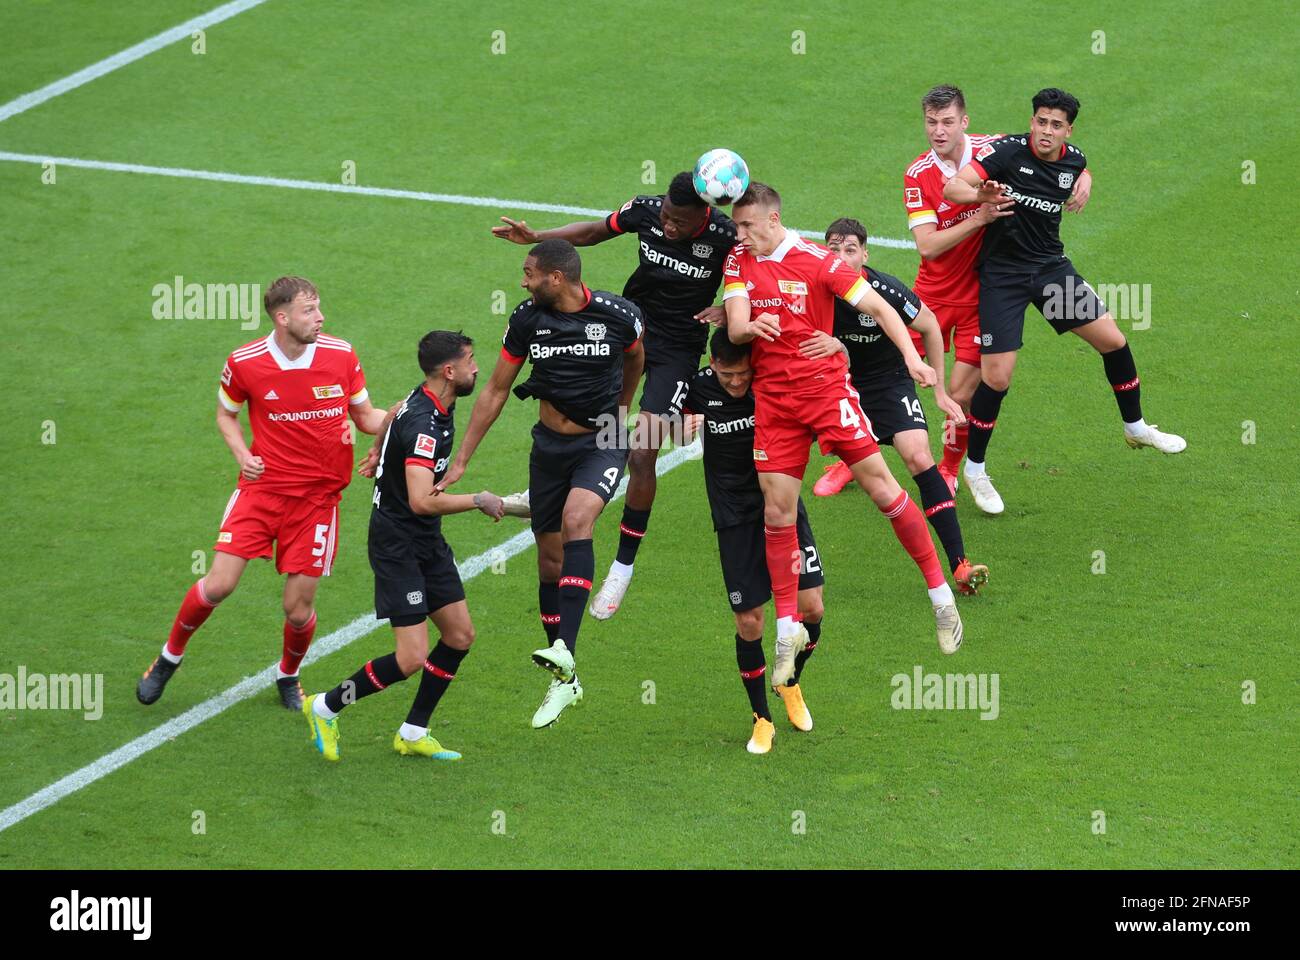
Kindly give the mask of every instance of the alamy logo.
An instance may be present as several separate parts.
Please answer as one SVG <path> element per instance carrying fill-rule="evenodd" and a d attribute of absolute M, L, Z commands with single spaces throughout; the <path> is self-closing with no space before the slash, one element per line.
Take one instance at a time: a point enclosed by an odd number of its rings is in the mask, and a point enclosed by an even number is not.
<path fill-rule="evenodd" d="M 1000 674 L 952 674 L 924 673 L 922 665 L 915 665 L 911 675 L 900 673 L 893 676 L 890 682 L 894 689 L 890 699 L 892 708 L 896 710 L 979 710 L 981 720 L 995 720 L 1000 712 L 999 694 Z"/>
<path fill-rule="evenodd" d="M 151 935 L 151 897 L 81 897 L 79 891 L 74 889 L 69 897 L 54 898 L 51 902 L 50 929 L 54 931 L 74 932 L 83 931 L 130 931 L 134 940 L 148 940 Z"/>
<path fill-rule="evenodd" d="M 66 710 L 83 711 L 84 719 L 95 720 L 102 718 L 104 674 L 56 674 L 28 673 L 25 665 L 19 665 L 17 674 L 0 673 L 0 711 L 27 710 Z"/>
<path fill-rule="evenodd" d="M 260 324 L 262 292 L 259 284 L 214 283 L 200 284 L 196 282 L 186 283 L 183 276 L 175 275 L 171 284 L 159 283 L 154 285 L 151 292 L 153 298 L 152 317 L 158 320 L 177 320 L 181 319 L 216 320 L 239 319 L 241 329 L 254 330 Z"/>

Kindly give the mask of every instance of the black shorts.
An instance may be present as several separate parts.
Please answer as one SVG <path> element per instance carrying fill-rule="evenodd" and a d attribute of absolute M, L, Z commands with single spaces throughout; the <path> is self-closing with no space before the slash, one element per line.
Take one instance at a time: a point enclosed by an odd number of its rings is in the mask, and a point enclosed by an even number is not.
<path fill-rule="evenodd" d="M 872 430 L 879 444 L 891 444 L 895 434 L 909 430 L 927 430 L 927 421 L 912 380 L 908 377 L 880 385 L 864 387 L 853 384 L 859 392 L 861 409 L 870 421 Z"/>
<path fill-rule="evenodd" d="M 761 516 L 750 522 L 716 530 L 724 583 L 733 612 L 737 613 L 763 606 L 771 597 L 770 579 L 766 563 L 765 526 Z M 796 525 L 798 539 L 803 555 L 798 586 L 800 591 L 822 586 L 824 578 L 819 556 L 804 504 L 799 500 Z"/>
<path fill-rule="evenodd" d="M 388 619 L 425 616 L 445 606 L 465 599 L 465 593 L 452 550 L 440 533 L 413 537 L 403 533 L 399 525 L 376 511 L 372 511 L 368 545 L 370 564 L 375 577 L 375 607 L 377 619 Z"/>
<path fill-rule="evenodd" d="M 700 351 L 692 353 L 687 347 L 660 343 L 647 346 L 645 354 L 645 381 L 640 403 L 640 410 L 665 417 L 679 417 L 690 382 L 700 368 Z"/>
<path fill-rule="evenodd" d="M 1056 331 L 1058 335 L 1098 319 L 1108 310 L 1092 288 L 1075 270 L 1067 257 L 1034 271 L 1017 273 L 992 272 L 985 268 L 980 270 L 979 303 L 981 350 L 983 355 L 1016 351 L 1022 347 L 1024 318 L 1027 307 L 1032 303 Z"/>
<path fill-rule="evenodd" d="M 533 443 L 529 466 L 529 496 L 531 508 L 531 527 L 534 533 L 560 532 L 564 505 L 571 489 L 580 488 L 594 492 L 608 505 L 616 491 L 628 458 L 628 450 L 624 447 L 602 447 L 600 439 L 606 431 L 599 431 L 575 435 L 564 435 L 551 430 L 539 422 L 532 430 Z"/>

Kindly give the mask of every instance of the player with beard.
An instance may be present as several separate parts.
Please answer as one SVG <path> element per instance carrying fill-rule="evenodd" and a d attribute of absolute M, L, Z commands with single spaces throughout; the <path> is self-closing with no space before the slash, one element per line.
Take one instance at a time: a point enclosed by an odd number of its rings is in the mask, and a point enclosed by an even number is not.
<path fill-rule="evenodd" d="M 456 760 L 462 755 L 444 748 L 428 731 L 430 718 L 473 643 L 475 633 L 452 550 L 442 535 L 441 517 L 477 509 L 498 521 L 504 512 L 501 499 L 487 490 L 473 495 L 440 494 L 434 487 L 447 471 L 454 442 L 454 400 L 472 393 L 478 372 L 471 339 L 458 332 L 435 330 L 423 336 L 418 347 L 418 361 L 426 379 L 405 400 L 386 427 L 377 466 L 368 541 L 370 563 L 375 576 L 375 616 L 391 621 L 396 652 L 370 660 L 333 690 L 306 698 L 303 708 L 316 749 L 330 761 L 340 760 L 338 714 L 350 704 L 404 680 L 420 669 L 421 679 L 409 714 L 393 738 L 393 749 L 401 755 Z M 430 653 L 428 627 L 431 618 L 439 631 L 439 642 Z"/>
<path fill-rule="evenodd" d="M 1143 420 L 1138 373 L 1130 348 L 1108 309 L 1066 256 L 1059 235 L 1061 218 L 1075 182 L 1086 170 L 1084 152 L 1067 143 L 1080 106 L 1076 98 L 1061 89 L 1047 87 L 1033 97 L 1029 132 L 985 144 L 944 188 L 944 198 L 957 204 L 1014 202 L 1015 214 L 987 226 L 979 254 L 979 306 L 981 341 L 981 377 L 970 404 L 970 442 L 963 474 L 968 483 L 988 482 L 985 461 L 988 445 L 1022 345 L 1025 310 L 1032 303 L 1059 334 L 1069 331 L 1099 352 L 1122 417 L 1124 441 L 1132 448 L 1151 447 L 1172 455 L 1186 448 L 1184 438 L 1160 431 Z M 1002 499 L 994 492 L 996 508 L 987 512 L 1002 512 Z"/>
<path fill-rule="evenodd" d="M 681 402 L 698 367 L 711 324 L 723 321 L 722 307 L 712 306 L 721 281 L 723 264 L 736 239 L 733 222 L 721 211 L 706 204 L 693 189 L 691 173 L 683 171 L 674 176 L 665 195 L 638 195 L 602 220 L 580 222 L 544 231 L 532 231 L 525 222 L 502 218 L 506 225 L 492 229 L 496 236 L 526 245 L 558 237 L 579 246 L 593 245 L 621 235 L 637 236 L 640 262 L 623 289 L 623 296 L 641 308 L 645 326 L 645 384 L 627 466 L 628 483 L 617 554 L 589 609 L 593 617 L 603 620 L 612 617 L 625 597 L 633 575 L 635 557 L 645 535 L 657 487 L 655 460 L 672 424 L 680 422 Z"/>
<path fill-rule="evenodd" d="M 500 412 L 526 360 L 532 360 L 531 376 L 513 392 L 523 400 L 533 396 L 540 401 L 529 465 L 531 524 L 538 550 L 539 606 L 549 645 L 533 653 L 533 661 L 554 677 L 531 723 L 538 729 L 554 723 L 566 707 L 583 699 L 573 653 L 596 567 L 592 539 L 595 521 L 614 495 L 627 460 L 626 443 L 621 441 L 622 414 L 634 394 L 643 363 L 641 312 L 636 305 L 616 294 L 588 289 L 581 279 L 581 259 L 571 242 L 550 238 L 532 248 L 524 261 L 522 286 L 532 295 L 515 309 L 509 320 L 497 365 L 476 401 L 461 449 L 436 489 L 445 489 L 457 481 Z"/>
<path fill-rule="evenodd" d="M 264 291 L 264 307 L 274 326 L 273 332 L 234 351 L 226 361 L 218 390 L 217 425 L 241 472 L 223 516 L 210 571 L 190 587 L 175 618 L 166 644 L 137 684 L 137 700 L 146 706 L 157 701 L 181 663 L 189 641 L 221 602 L 234 592 L 250 559 L 271 557 L 274 544 L 276 571 L 285 576 L 282 658 L 277 668 L 277 688 L 282 706 L 297 711 L 303 704 L 298 670 L 314 635 L 317 620 L 313 603 L 322 576 L 330 575 L 338 547 L 338 503 L 351 477 L 354 449 L 348 415 L 362 433 L 375 434 L 380 430 L 386 414 L 372 406 L 359 359 L 349 342 L 322 333 L 324 321 L 318 291 L 308 279 L 281 276 Z M 237 415 L 246 403 L 253 439 L 250 450 Z"/>

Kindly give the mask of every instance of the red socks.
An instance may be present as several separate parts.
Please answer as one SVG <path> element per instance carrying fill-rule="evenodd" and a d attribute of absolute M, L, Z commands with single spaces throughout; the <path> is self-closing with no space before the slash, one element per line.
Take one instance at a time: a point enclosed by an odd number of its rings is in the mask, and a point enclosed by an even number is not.
<path fill-rule="evenodd" d="M 302 660 L 305 656 L 312 641 L 317 622 L 316 612 L 314 610 L 308 622 L 299 628 L 286 619 L 283 630 L 283 653 L 279 668 L 282 675 L 293 676 L 297 674 Z"/>
<path fill-rule="evenodd" d="M 920 509 L 910 499 L 905 491 L 900 491 L 896 500 L 882 511 L 890 520 L 898 539 L 916 563 L 925 578 L 928 588 L 936 588 L 946 583 L 942 568 L 932 541 L 926 521 Z M 771 557 L 771 539 L 767 550 Z"/>
<path fill-rule="evenodd" d="M 802 552 L 799 547 L 796 526 L 792 524 L 784 527 L 765 526 L 765 552 L 777 620 L 786 616 L 798 620 L 798 581 L 802 558 Z"/>
<path fill-rule="evenodd" d="M 215 608 L 215 604 L 208 602 L 203 592 L 201 579 L 192 585 L 187 592 L 172 626 L 167 643 L 167 651 L 177 658 L 181 657 L 191 636 L 208 618 Z"/>
<path fill-rule="evenodd" d="M 966 453 L 969 434 L 969 425 L 954 426 L 950 418 L 946 418 L 944 424 L 942 435 L 944 439 L 942 465 L 943 472 L 956 475 L 962 460 Z M 951 444 L 946 438 L 953 437 Z"/>

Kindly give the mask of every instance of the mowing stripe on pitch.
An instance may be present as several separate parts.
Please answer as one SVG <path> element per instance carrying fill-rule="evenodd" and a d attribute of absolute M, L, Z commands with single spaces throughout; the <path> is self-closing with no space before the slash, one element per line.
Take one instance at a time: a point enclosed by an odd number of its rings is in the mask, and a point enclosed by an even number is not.
<path fill-rule="evenodd" d="M 0 812 L 0 832 L 53 805 L 63 798 L 95 782 L 161 745 L 239 703 L 267 690 L 274 683 L 277 663 L 252 676 L 248 677 L 219 694 L 195 706 L 151 731 L 131 741 Z M 355 640 L 373 631 L 386 622 L 375 619 L 373 613 L 367 613 L 314 642 L 303 662 L 303 667 L 340 650 Z M 470 580 L 497 563 L 518 555 L 534 544 L 532 533 L 527 528 L 503 543 L 458 564 L 462 580 Z M 698 445 L 675 448 L 659 457 L 656 463 L 656 473 L 660 477 L 699 453 Z M 613 498 L 617 500 L 625 494 L 627 481 L 625 476 Z"/>
<path fill-rule="evenodd" d="M 266 0 L 235 0 L 200 15 L 35 91 L 22 95 L 0 107 L 0 122 L 21 113 L 127 65 L 179 40 L 188 39 L 193 32 L 212 26 L 262 4 Z"/>
<path fill-rule="evenodd" d="M 39 164 L 50 163 L 75 168 L 237 184 L 409 200 L 490 208 L 498 210 L 519 210 L 567 214 L 577 216 L 605 217 L 612 208 L 596 208 L 491 197 L 485 197 L 333 183 L 191 169 L 0 151 L 0 161 Z M 876 246 L 900 249 L 914 249 L 913 241 L 886 237 L 868 236 L 868 243 Z M 800 235 L 821 240 L 823 231 L 797 230 Z"/>

